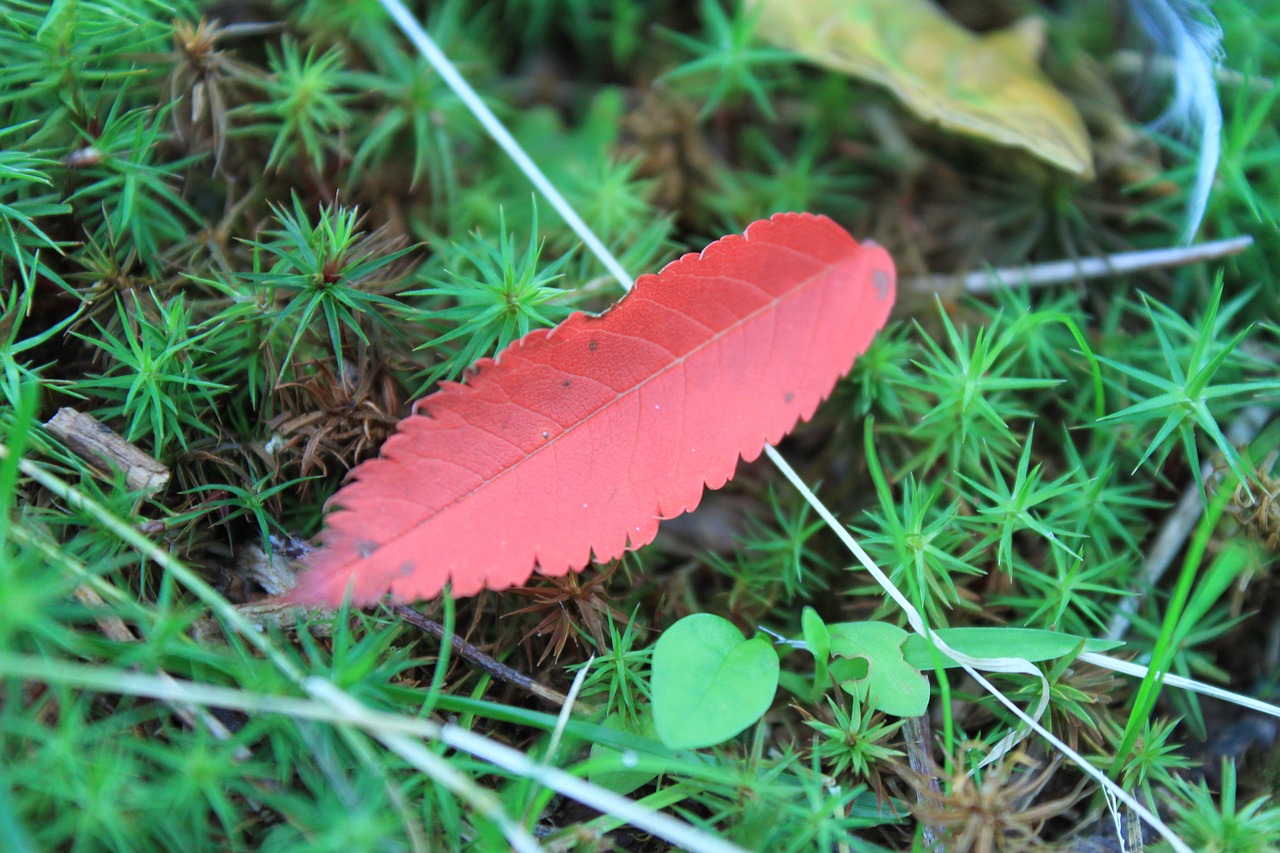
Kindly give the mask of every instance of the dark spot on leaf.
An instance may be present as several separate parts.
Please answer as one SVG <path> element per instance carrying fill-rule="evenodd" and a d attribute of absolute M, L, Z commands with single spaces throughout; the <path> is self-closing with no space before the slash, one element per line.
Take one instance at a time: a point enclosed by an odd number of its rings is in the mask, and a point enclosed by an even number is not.
<path fill-rule="evenodd" d="M 364 540 L 356 543 L 355 548 L 359 556 L 364 559 L 370 558 L 377 548 L 377 543 L 372 541 Z"/>
<path fill-rule="evenodd" d="M 549 437 L 549 432 L 544 430 L 543 432 L 542 430 L 542 438 L 544 439 L 548 439 Z"/>
<path fill-rule="evenodd" d="M 598 341 L 592 339 L 589 343 L 589 351 L 594 352 L 598 349 Z"/>
<path fill-rule="evenodd" d="M 571 380 L 566 378 L 562 382 L 562 386 L 567 388 L 571 386 Z"/>
<path fill-rule="evenodd" d="M 872 273 L 872 280 L 877 292 L 877 297 L 881 300 L 887 298 L 891 280 L 889 273 L 882 269 L 875 269 Z"/>
<path fill-rule="evenodd" d="M 400 577 L 406 577 L 412 574 L 415 570 L 415 565 L 413 561 L 404 561 L 399 568 L 398 572 Z"/>
<path fill-rule="evenodd" d="M 789 391 L 784 393 L 783 398 L 785 403 L 791 403 L 794 399 L 795 395 L 794 392 Z"/>

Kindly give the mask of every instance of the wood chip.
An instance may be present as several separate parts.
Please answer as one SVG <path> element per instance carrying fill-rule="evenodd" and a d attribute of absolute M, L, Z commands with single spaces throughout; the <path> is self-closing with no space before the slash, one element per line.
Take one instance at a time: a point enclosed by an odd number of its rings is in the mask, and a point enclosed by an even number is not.
<path fill-rule="evenodd" d="M 124 472 L 127 486 L 131 491 L 141 491 L 149 494 L 165 489 L 171 474 L 166 467 L 91 416 L 64 406 L 43 426 L 72 452 L 104 473 L 116 470 Z"/>

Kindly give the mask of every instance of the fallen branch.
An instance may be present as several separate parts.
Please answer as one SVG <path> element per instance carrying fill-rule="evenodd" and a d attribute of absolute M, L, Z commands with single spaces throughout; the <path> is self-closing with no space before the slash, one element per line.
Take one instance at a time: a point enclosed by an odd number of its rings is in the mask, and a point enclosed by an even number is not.
<path fill-rule="evenodd" d="M 952 292 L 958 287 L 969 294 L 982 294 L 1010 286 L 1042 287 L 1084 280 L 1116 276 L 1139 271 L 1188 265 L 1239 254 L 1253 244 L 1253 237 L 1245 236 L 1197 244 L 1185 247 L 1126 252 L 1109 255 L 1048 262 L 1020 267 L 1010 267 L 981 270 L 959 275 L 943 274 L 912 277 L 904 280 L 904 287 L 915 292 L 934 293 Z"/>

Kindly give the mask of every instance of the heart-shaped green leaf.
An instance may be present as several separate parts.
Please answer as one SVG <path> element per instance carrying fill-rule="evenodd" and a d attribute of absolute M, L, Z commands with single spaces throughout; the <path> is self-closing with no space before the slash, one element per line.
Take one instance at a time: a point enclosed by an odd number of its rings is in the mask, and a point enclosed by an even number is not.
<path fill-rule="evenodd" d="M 762 638 L 747 640 L 729 621 L 711 614 L 696 614 L 683 618 L 665 631 L 655 645 L 652 662 L 652 704 L 657 737 L 670 748 L 699 748 L 721 743 L 752 725 L 769 708 L 778 687 L 779 659 L 768 641 Z"/>

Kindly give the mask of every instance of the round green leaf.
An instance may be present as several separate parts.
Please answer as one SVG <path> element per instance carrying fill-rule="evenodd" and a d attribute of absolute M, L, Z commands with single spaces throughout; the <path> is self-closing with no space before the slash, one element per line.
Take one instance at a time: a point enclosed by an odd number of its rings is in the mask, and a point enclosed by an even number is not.
<path fill-rule="evenodd" d="M 746 639 L 731 622 L 711 614 L 696 614 L 683 618 L 665 631 L 655 645 L 652 662 L 652 704 L 657 737 L 670 748 L 699 748 L 718 744 L 744 730 L 766 713 L 776 693 L 779 670 L 778 655 L 764 638 Z"/>

